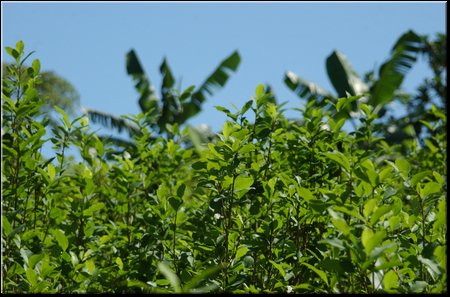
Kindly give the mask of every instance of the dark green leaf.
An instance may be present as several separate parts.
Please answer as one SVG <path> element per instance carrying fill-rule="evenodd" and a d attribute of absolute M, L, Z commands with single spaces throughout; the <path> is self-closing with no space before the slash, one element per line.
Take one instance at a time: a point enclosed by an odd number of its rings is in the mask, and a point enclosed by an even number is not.
<path fill-rule="evenodd" d="M 422 39 L 414 31 L 409 31 L 401 36 L 394 46 L 391 52 L 391 58 L 382 65 L 380 69 L 379 78 L 371 90 L 371 97 L 368 102 L 373 106 L 383 105 L 388 103 L 394 99 L 395 93 L 400 87 L 407 72 L 411 69 L 417 58 L 417 56 L 423 48 Z"/>
<path fill-rule="evenodd" d="M 327 72 L 332 84 L 337 92 L 339 97 L 347 97 L 347 92 L 352 96 L 360 95 L 368 91 L 368 86 L 361 80 L 359 76 L 352 68 L 349 62 L 345 56 L 341 53 L 337 51 L 333 51 L 331 55 L 327 58 L 326 63 Z"/>

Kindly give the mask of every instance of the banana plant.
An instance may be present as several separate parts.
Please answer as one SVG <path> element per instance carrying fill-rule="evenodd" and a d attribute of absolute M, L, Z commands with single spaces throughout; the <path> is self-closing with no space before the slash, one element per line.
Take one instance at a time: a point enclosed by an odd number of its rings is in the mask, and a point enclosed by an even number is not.
<path fill-rule="evenodd" d="M 386 105 L 401 95 L 400 88 L 404 78 L 416 61 L 419 54 L 423 52 L 424 46 L 424 38 L 412 31 L 408 31 L 399 38 L 391 50 L 391 57 L 380 66 L 379 71 L 378 79 L 371 82 L 365 82 L 352 67 L 349 61 L 343 54 L 338 51 L 334 51 L 326 58 L 326 68 L 328 76 L 336 92 L 329 91 L 315 83 L 306 80 L 300 77 L 291 71 L 285 73 L 284 79 L 285 85 L 300 97 L 305 99 L 309 102 L 314 101 L 316 106 L 325 106 L 330 110 L 333 117 L 337 120 L 343 118 L 352 119 L 353 113 L 359 112 L 359 103 L 364 103 L 372 106 L 379 116 L 383 116 L 386 110 Z M 335 103 L 338 97 L 361 96 L 359 100 L 355 100 L 345 108 L 339 111 L 333 109 L 331 102 Z"/>
<path fill-rule="evenodd" d="M 160 91 L 160 96 L 158 96 L 153 85 L 144 70 L 134 49 L 131 49 L 126 55 L 126 66 L 127 74 L 130 75 L 139 94 L 138 103 L 140 108 L 143 113 L 149 113 L 157 118 L 153 126 L 157 134 L 170 133 L 170 127 L 175 124 L 180 125 L 184 124 L 188 119 L 198 114 L 202 110 L 202 105 L 209 97 L 213 96 L 215 91 L 224 87 L 230 77 L 230 73 L 236 71 L 240 63 L 241 59 L 238 51 L 235 51 L 221 62 L 217 68 L 206 79 L 199 87 L 191 86 L 182 92 L 175 88 L 176 81 L 165 57 L 159 68 L 162 79 Z M 90 109 L 85 110 L 92 122 L 97 123 L 119 132 L 126 131 L 132 136 L 140 133 L 139 129 L 130 121 L 122 117 L 107 113 Z M 129 149 L 132 145 L 130 141 L 116 137 L 99 136 L 103 140 L 108 140 L 115 145 L 121 147 Z"/>

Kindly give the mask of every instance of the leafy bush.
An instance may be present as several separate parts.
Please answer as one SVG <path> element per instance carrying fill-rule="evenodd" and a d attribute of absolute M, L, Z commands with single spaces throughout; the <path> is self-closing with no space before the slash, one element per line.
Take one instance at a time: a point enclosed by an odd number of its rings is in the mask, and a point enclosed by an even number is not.
<path fill-rule="evenodd" d="M 202 292 L 267 293 L 286 292 L 309 293 L 370 293 L 443 292 L 447 291 L 446 256 L 446 112 L 434 106 L 430 111 L 436 121 L 422 123 L 430 132 L 423 143 L 414 140 L 391 146 L 377 134 L 382 127 L 373 123 L 377 115 L 371 107 L 360 102 L 363 113 L 360 126 L 351 133 L 342 130 L 345 119 L 335 121 L 330 113 L 309 103 L 297 112 L 303 121 L 288 120 L 283 114 L 283 107 L 273 103 L 262 85 L 258 86 L 254 97 L 234 113 L 223 107 L 216 107 L 229 116 L 215 142 L 189 147 L 182 145 L 190 131 L 175 129 L 166 137 L 151 132 L 159 118 L 151 111 L 128 118 L 142 131 L 133 138 L 138 154 L 116 153 L 112 162 L 106 158 L 109 149 L 89 128 L 88 118 L 84 116 L 71 121 L 62 109 L 56 108 L 62 118 L 49 139 L 45 139 L 47 122 L 33 119 L 43 102 L 35 87 L 39 77 L 40 62 L 34 59 L 30 68 L 19 67 L 25 62 L 23 41 L 6 50 L 16 61 L 2 81 L 2 134 L 3 138 L 2 181 L 2 271 L 3 291 L 9 293 L 77 293 Z M 39 152 L 46 141 L 53 142 L 54 158 L 46 159 Z M 362 96 L 338 98 L 334 106 L 338 111 Z M 81 158 L 69 163 L 66 154 L 68 147 L 78 148 Z M 246 117 L 254 113 L 255 123 L 250 123 Z"/>

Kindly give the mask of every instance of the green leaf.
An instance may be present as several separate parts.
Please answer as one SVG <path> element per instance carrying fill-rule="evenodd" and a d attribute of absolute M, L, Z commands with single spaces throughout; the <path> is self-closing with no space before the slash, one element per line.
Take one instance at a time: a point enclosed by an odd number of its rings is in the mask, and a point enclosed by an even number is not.
<path fill-rule="evenodd" d="M 277 263 L 272 260 L 269 260 L 270 263 L 279 271 L 283 278 L 286 274 L 286 273 L 282 265 Z M 303 264 L 305 264 L 304 262 Z"/>
<path fill-rule="evenodd" d="M 12 225 L 11 225 L 6 217 L 7 216 L 2 215 L 2 229 L 5 236 L 6 238 L 13 230 L 13 229 Z"/>
<path fill-rule="evenodd" d="M 55 104 L 54 108 L 57 112 L 61 114 L 65 125 L 69 130 L 71 127 L 71 123 L 70 125 L 69 117 L 64 110 L 63 110 L 57 106 Z"/>
<path fill-rule="evenodd" d="M 255 151 L 255 145 L 253 143 L 249 143 L 241 147 L 238 151 L 240 154 L 244 154 Z"/>
<path fill-rule="evenodd" d="M 245 268 L 249 268 L 253 267 L 254 264 L 254 260 L 252 256 L 248 255 L 246 256 L 245 256 L 243 260 L 243 264 Z"/>
<path fill-rule="evenodd" d="M 106 207 L 104 203 L 103 202 L 99 202 L 92 204 L 88 209 L 83 210 L 83 216 L 88 217 L 92 216 L 94 213 L 94 212 L 105 208 Z"/>
<path fill-rule="evenodd" d="M 447 260 L 447 255 L 446 257 L 447 251 L 446 253 L 446 248 L 447 247 L 439 245 L 441 246 L 437 246 L 434 251 L 433 254 L 436 258 L 436 259 L 443 271 L 446 271 L 447 269 L 447 264 L 446 266 Z"/>
<path fill-rule="evenodd" d="M 302 198 L 303 198 L 307 201 L 310 201 L 314 199 L 315 198 L 314 196 L 309 189 L 303 187 L 299 187 L 297 190 L 298 195 Z"/>
<path fill-rule="evenodd" d="M 180 102 L 182 102 L 186 100 L 187 99 L 192 96 L 192 93 L 195 88 L 195 85 L 192 85 L 185 90 L 183 92 L 180 96 L 179 98 Z"/>
<path fill-rule="evenodd" d="M 399 89 L 407 72 L 411 69 L 416 60 L 419 53 L 421 52 L 423 45 L 421 37 L 412 31 L 409 31 L 401 36 L 394 46 L 391 52 L 391 57 L 380 67 L 379 74 L 379 78 L 375 83 L 371 90 L 371 95 L 369 102 L 372 106 L 383 105 L 387 104 L 395 98 L 396 91 Z"/>
<path fill-rule="evenodd" d="M 405 172 L 406 175 L 410 172 L 411 168 L 410 164 L 406 159 L 400 158 L 395 160 L 395 164 L 399 170 Z"/>
<path fill-rule="evenodd" d="M 233 128 L 231 123 L 227 121 L 224 125 L 222 131 L 222 133 L 225 138 L 225 139 L 229 139 L 228 138 L 233 131 Z"/>
<path fill-rule="evenodd" d="M 392 210 L 392 207 L 389 205 L 380 205 L 382 206 L 378 207 L 372 215 L 370 220 L 370 224 L 373 225 L 377 223 L 382 216 L 386 214 Z"/>
<path fill-rule="evenodd" d="M 347 235 L 350 233 L 351 229 L 348 225 L 344 219 L 340 218 L 336 218 L 331 219 L 332 224 L 345 235 Z"/>
<path fill-rule="evenodd" d="M 242 257 L 246 255 L 249 250 L 246 246 L 243 246 L 239 247 L 236 253 L 235 259 L 236 261 L 240 259 Z"/>
<path fill-rule="evenodd" d="M 434 171 L 432 173 L 440 187 L 444 184 L 444 179 L 438 172 Z"/>
<path fill-rule="evenodd" d="M 184 292 L 189 292 L 192 290 L 199 284 L 203 281 L 208 279 L 209 276 L 215 273 L 222 268 L 222 265 L 215 265 L 217 266 L 210 267 L 206 269 L 192 278 L 190 281 L 183 286 Z M 197 293 L 201 288 L 197 290 L 196 291 Z"/>
<path fill-rule="evenodd" d="M 141 133 L 139 127 L 134 123 L 126 119 L 104 112 L 90 109 L 86 109 L 89 119 L 94 123 L 99 123 L 104 126 L 118 131 L 120 133 L 123 131 L 127 131 L 131 135 L 138 135 Z M 119 146 L 125 147 L 135 145 L 132 143 L 124 140 L 118 141 L 119 139 L 111 136 L 109 137 L 102 137 L 98 136 L 99 139 L 109 142 L 114 142 Z"/>
<path fill-rule="evenodd" d="M 67 251 L 66 250 L 69 244 L 68 240 L 63 231 L 62 231 L 58 229 L 52 229 L 50 232 L 55 238 L 59 245 L 63 251 Z"/>
<path fill-rule="evenodd" d="M 424 291 L 428 285 L 428 283 L 424 281 L 416 281 L 410 285 L 410 288 L 411 292 L 416 293 L 420 293 Z"/>
<path fill-rule="evenodd" d="M 327 152 L 323 153 L 323 155 L 332 160 L 336 162 L 342 166 L 348 172 L 350 172 L 350 164 L 346 156 L 340 152 L 336 151 L 332 152 Z"/>
<path fill-rule="evenodd" d="M 365 228 L 362 233 L 361 238 L 362 243 L 365 249 L 366 255 L 370 255 L 371 251 L 376 247 L 383 241 L 386 236 L 386 231 L 382 230 L 378 231 L 375 233 L 370 229 L 369 228 Z"/>
<path fill-rule="evenodd" d="M 356 95 L 358 96 L 343 97 L 338 99 L 335 106 L 336 106 L 336 111 L 338 112 L 342 110 L 343 109 L 345 110 L 351 103 L 363 97 L 362 95 Z"/>
<path fill-rule="evenodd" d="M 158 268 L 160 271 L 170 283 L 176 294 L 177 293 L 181 293 L 182 291 L 180 285 L 180 281 L 176 274 L 175 274 L 165 262 L 158 262 Z"/>
<path fill-rule="evenodd" d="M 251 108 L 253 104 L 253 100 L 250 100 L 246 102 L 243 107 L 239 113 L 240 114 L 242 115 L 245 114 L 246 111 Z"/>
<path fill-rule="evenodd" d="M 182 204 L 182 200 L 174 197 L 170 197 L 172 198 L 169 198 L 169 203 L 172 208 L 176 211 L 178 211 L 179 208 Z"/>
<path fill-rule="evenodd" d="M 136 89 L 140 95 L 138 102 L 142 112 L 148 112 L 153 108 L 158 109 L 157 98 L 153 87 L 150 81 L 145 73 L 143 68 L 137 56 L 136 52 L 132 49 L 127 53 L 126 58 L 126 66 L 127 72 L 132 78 L 135 84 Z"/>
<path fill-rule="evenodd" d="M 220 106 L 214 106 L 215 109 L 219 111 L 223 112 L 227 115 L 231 114 L 231 113 L 227 108 Z"/>
<path fill-rule="evenodd" d="M 327 275 L 326 277 L 326 273 L 307 263 L 303 262 L 299 263 L 306 266 L 317 274 L 327 285 L 327 286 L 329 285 Z"/>
<path fill-rule="evenodd" d="M 439 265 L 435 262 L 432 260 L 422 257 L 422 255 L 419 255 L 417 259 L 422 263 L 424 264 L 427 269 L 427 270 L 434 280 L 436 280 L 439 276 L 441 273 L 439 269 Z"/>
<path fill-rule="evenodd" d="M 179 116 L 178 122 L 184 123 L 187 119 L 195 115 L 201 111 L 201 107 L 202 103 L 206 100 L 207 96 L 212 96 L 214 92 L 214 89 L 219 89 L 224 87 L 229 78 L 229 72 L 236 71 L 240 63 L 241 58 L 238 51 L 234 51 L 234 52 L 220 63 L 220 64 L 214 71 L 197 90 L 193 93 L 190 101 L 183 104 L 183 112 Z"/>
<path fill-rule="evenodd" d="M 26 271 L 26 276 L 28 281 L 31 285 L 31 287 L 32 287 L 36 286 L 38 279 L 38 277 L 36 271 L 30 267 L 28 267 Z"/>
<path fill-rule="evenodd" d="M 87 271 L 91 276 L 95 270 L 95 264 L 93 260 L 88 260 L 85 262 L 85 266 Z"/>
<path fill-rule="evenodd" d="M 5 49 L 8 54 L 14 57 L 13 55 L 13 51 L 16 49 L 6 46 Z"/>
<path fill-rule="evenodd" d="M 241 176 L 237 176 L 234 183 L 234 192 L 242 191 L 244 190 L 248 191 L 252 185 L 253 185 L 254 181 L 253 177 L 248 177 L 240 175 Z"/>
<path fill-rule="evenodd" d="M 116 257 L 115 262 L 118 266 L 120 270 L 123 270 L 123 263 L 121 258 L 120 257 Z"/>
<path fill-rule="evenodd" d="M 40 61 L 37 59 L 36 59 L 32 62 L 32 66 L 34 73 L 34 75 L 38 75 L 40 70 Z"/>
<path fill-rule="evenodd" d="M 339 97 L 347 97 L 347 93 L 353 96 L 362 94 L 368 91 L 368 86 L 362 81 L 357 73 L 352 69 L 351 65 L 345 56 L 341 53 L 337 51 L 333 51 L 326 61 L 326 65 L 328 76 L 338 94 Z"/>
<path fill-rule="evenodd" d="M 318 242 L 328 244 L 341 250 L 345 250 L 345 248 L 344 244 L 342 240 L 335 238 L 331 238 L 333 239 L 324 239 Z"/>
<path fill-rule="evenodd" d="M 180 184 L 180 185 L 177 189 L 177 197 L 181 199 L 183 198 L 186 188 L 186 185 L 184 184 Z"/>
<path fill-rule="evenodd" d="M 256 98 L 257 100 L 263 96 L 264 94 L 264 86 L 263 84 L 259 84 L 256 88 L 255 92 L 256 96 Z"/>
<path fill-rule="evenodd" d="M 378 203 L 377 199 L 371 199 L 367 201 L 364 206 L 363 212 L 364 218 L 365 216 L 366 220 L 373 211 L 376 207 Z"/>
<path fill-rule="evenodd" d="M 51 162 L 47 165 L 47 169 L 48 175 L 51 181 L 52 180 L 55 178 L 56 172 L 54 167 Z"/>
<path fill-rule="evenodd" d="M 16 45 L 16 49 L 19 54 L 23 53 L 24 47 L 24 42 L 21 40 L 17 42 Z"/>
<path fill-rule="evenodd" d="M 383 282 L 384 289 L 387 291 L 389 291 L 393 288 L 397 288 L 399 279 L 397 275 L 394 271 L 390 270 L 384 275 Z"/>
<path fill-rule="evenodd" d="M 441 188 L 439 184 L 435 182 L 428 182 L 424 187 L 420 189 L 420 193 L 419 191 L 421 197 L 424 198 L 433 194 L 438 193 L 441 191 Z"/>

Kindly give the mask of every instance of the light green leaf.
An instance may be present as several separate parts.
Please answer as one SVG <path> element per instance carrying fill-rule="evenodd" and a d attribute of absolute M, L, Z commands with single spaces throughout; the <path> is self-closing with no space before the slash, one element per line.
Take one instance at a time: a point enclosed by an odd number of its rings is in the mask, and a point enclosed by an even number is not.
<path fill-rule="evenodd" d="M 376 207 L 378 203 L 377 200 L 378 199 L 370 199 L 365 203 L 363 211 L 364 218 L 365 216 L 366 220 L 373 211 Z"/>
<path fill-rule="evenodd" d="M 441 245 L 436 247 L 433 254 L 438 262 L 440 267 L 445 271 L 447 270 L 447 264 L 446 266 L 447 260 L 447 258 L 446 253 L 447 255 L 446 247 Z"/>
<path fill-rule="evenodd" d="M 236 192 L 244 190 L 249 190 L 252 185 L 254 182 L 254 181 L 253 177 L 249 177 L 241 176 L 241 175 L 236 177 L 234 185 L 234 192 Z"/>
<path fill-rule="evenodd" d="M 273 261 L 274 260 L 269 260 L 270 263 L 279 271 L 283 278 L 286 274 L 286 273 L 284 269 L 281 264 L 279 264 Z"/>
<path fill-rule="evenodd" d="M 249 250 L 246 246 L 243 246 L 239 247 L 239 248 L 236 253 L 235 259 L 236 261 L 240 259 L 242 257 L 246 255 Z"/>
<path fill-rule="evenodd" d="M 180 286 L 180 282 L 178 277 L 177 276 L 170 268 L 165 262 L 159 262 L 158 265 L 158 267 L 160 271 L 170 283 L 176 294 L 177 293 L 181 293 L 182 291 Z"/>
<path fill-rule="evenodd" d="M 66 127 L 66 128 L 70 129 L 71 127 L 70 120 L 69 122 L 69 117 L 66 112 L 57 106 L 55 104 L 54 108 L 58 113 L 62 115 L 62 118 L 64 123 Z"/>
<path fill-rule="evenodd" d="M 256 88 L 255 94 L 256 92 L 256 97 L 257 99 L 261 98 L 264 94 L 264 86 L 263 84 L 259 84 Z"/>
<path fill-rule="evenodd" d="M 6 237 L 13 231 L 13 227 L 12 226 L 9 222 L 7 218 L 3 215 L 2 216 L 2 225 L 3 233 L 4 233 Z"/>
<path fill-rule="evenodd" d="M 405 172 L 406 174 L 407 175 L 411 169 L 411 165 L 410 164 L 406 159 L 400 158 L 395 160 L 395 164 L 399 170 Z"/>
<path fill-rule="evenodd" d="M 249 143 L 245 145 L 240 148 L 238 152 L 241 154 L 243 154 L 254 151 L 255 149 L 255 148 L 254 144 L 250 143 Z"/>
<path fill-rule="evenodd" d="M 325 272 L 322 271 L 307 263 L 303 262 L 299 263 L 303 265 L 304 265 L 311 269 L 313 271 L 328 285 L 328 280 Z"/>
<path fill-rule="evenodd" d="M 307 201 L 310 201 L 314 199 L 314 196 L 309 189 L 303 187 L 299 187 L 297 190 L 298 195 L 302 198 L 303 198 Z"/>
<path fill-rule="evenodd" d="M 47 170 L 50 180 L 53 180 L 55 178 L 56 172 L 54 166 L 50 162 L 47 166 Z"/>
<path fill-rule="evenodd" d="M 233 131 L 233 127 L 231 123 L 227 121 L 224 125 L 222 131 L 222 133 L 225 138 L 225 139 L 229 139 L 228 138 Z"/>
<path fill-rule="evenodd" d="M 35 59 L 32 63 L 32 69 L 33 67 L 34 75 L 40 74 L 39 73 L 40 69 L 41 65 L 40 67 L 40 61 L 37 59 Z"/>
<path fill-rule="evenodd" d="M 87 271 L 91 276 L 95 270 L 95 264 L 93 260 L 87 260 L 85 264 L 85 267 Z"/>
<path fill-rule="evenodd" d="M 115 262 L 118 266 L 120 270 L 123 270 L 123 263 L 120 257 L 116 257 Z"/>
<path fill-rule="evenodd" d="M 332 224 L 345 235 L 347 235 L 349 234 L 351 230 L 347 223 L 346 223 L 344 219 L 340 218 L 336 219 L 332 218 L 334 219 L 331 219 Z"/>
<path fill-rule="evenodd" d="M 22 53 L 24 48 L 24 42 L 21 40 L 19 40 L 16 44 L 16 48 L 17 52 Z"/>
<path fill-rule="evenodd" d="M 441 191 L 441 189 L 438 183 L 434 182 L 429 182 L 421 189 L 420 190 L 420 195 L 423 199 L 424 198 L 430 195 L 437 193 Z"/>
<path fill-rule="evenodd" d="M 30 267 L 28 267 L 26 271 L 26 275 L 27 279 L 31 285 L 31 287 L 32 287 L 36 285 L 38 280 L 38 277 L 35 270 Z"/>
<path fill-rule="evenodd" d="M 399 279 L 397 275 L 394 271 L 391 270 L 385 274 L 383 280 L 384 289 L 387 291 L 389 291 L 393 288 L 397 288 L 398 286 L 398 281 Z"/>
<path fill-rule="evenodd" d="M 441 186 L 442 186 L 444 182 L 444 178 L 439 173 L 435 171 L 433 171 L 433 176 L 434 176 L 436 180 L 440 187 Z"/>
<path fill-rule="evenodd" d="M 55 238 L 58 243 L 58 244 L 62 249 L 65 252 L 69 244 L 68 240 L 64 233 L 61 230 L 57 229 L 52 229 L 50 232 Z"/>
<path fill-rule="evenodd" d="M 361 238 L 362 242 L 363 245 L 365 249 L 366 255 L 370 255 L 370 252 L 382 242 L 386 236 L 386 232 L 385 230 L 381 230 L 374 233 L 371 229 L 367 228 L 363 230 Z"/>
<path fill-rule="evenodd" d="M 94 212 L 105 208 L 105 204 L 102 202 L 99 202 L 95 203 L 88 208 L 83 211 L 83 216 L 88 217 L 92 216 L 94 213 Z"/>

